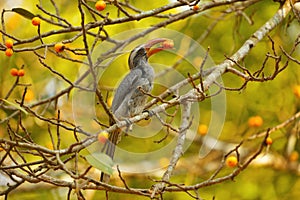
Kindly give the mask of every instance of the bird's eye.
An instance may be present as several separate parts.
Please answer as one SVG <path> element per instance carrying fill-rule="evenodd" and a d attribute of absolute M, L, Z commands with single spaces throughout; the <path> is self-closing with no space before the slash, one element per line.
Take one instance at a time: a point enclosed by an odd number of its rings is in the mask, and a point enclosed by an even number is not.
<path fill-rule="evenodd" d="M 130 69 L 133 69 L 140 60 L 141 58 L 146 56 L 147 54 L 146 50 L 145 48 L 140 46 L 140 47 L 135 48 L 131 53 L 129 57 L 128 64 Z"/>

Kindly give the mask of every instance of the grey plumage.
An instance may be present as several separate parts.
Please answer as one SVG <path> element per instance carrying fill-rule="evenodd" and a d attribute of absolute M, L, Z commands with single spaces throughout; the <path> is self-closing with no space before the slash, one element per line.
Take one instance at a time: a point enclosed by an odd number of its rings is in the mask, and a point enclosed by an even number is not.
<path fill-rule="evenodd" d="M 117 120 L 121 120 L 132 117 L 142 112 L 147 101 L 148 96 L 144 93 L 150 93 L 153 87 L 154 71 L 152 67 L 148 62 L 148 57 L 160 51 L 169 47 L 164 48 L 163 45 L 153 50 L 149 49 L 154 45 L 168 40 L 159 38 L 150 41 L 144 45 L 140 45 L 131 51 L 128 61 L 128 64 L 131 72 L 127 74 L 121 82 L 116 91 L 114 97 L 111 108 L 112 112 Z M 116 144 L 119 142 L 120 138 L 121 130 L 117 129 L 110 133 L 109 137 L 105 145 L 105 153 L 113 159 Z M 100 180 L 103 182 L 109 182 L 109 175 L 102 172 Z M 113 125 L 114 120 L 110 120 L 110 125 Z"/>
<path fill-rule="evenodd" d="M 117 89 L 113 100 L 111 109 L 117 119 L 122 120 L 120 119 L 125 118 L 132 117 L 142 112 L 147 99 L 147 96 L 138 88 L 140 87 L 145 92 L 150 92 L 153 87 L 154 71 L 150 64 L 147 62 L 148 58 L 147 57 L 146 52 L 142 46 L 137 48 L 143 50 L 137 51 L 138 57 L 134 49 L 130 56 L 129 60 L 133 59 L 133 62 L 129 62 L 131 71 L 125 77 L 122 81 Z M 141 52 L 144 56 L 140 56 Z"/>

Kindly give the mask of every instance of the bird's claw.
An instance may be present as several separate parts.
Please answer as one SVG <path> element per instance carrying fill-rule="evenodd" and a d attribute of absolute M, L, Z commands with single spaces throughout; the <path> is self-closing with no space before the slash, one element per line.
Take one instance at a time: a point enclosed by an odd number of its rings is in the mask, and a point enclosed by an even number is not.
<path fill-rule="evenodd" d="M 143 113 L 148 113 L 148 115 L 145 119 L 145 120 L 149 120 L 155 113 L 151 110 L 144 110 Z"/>
<path fill-rule="evenodd" d="M 128 132 L 131 131 L 132 131 L 132 122 L 128 119 L 124 119 L 126 123 L 126 132 L 125 130 L 126 136 Z"/>

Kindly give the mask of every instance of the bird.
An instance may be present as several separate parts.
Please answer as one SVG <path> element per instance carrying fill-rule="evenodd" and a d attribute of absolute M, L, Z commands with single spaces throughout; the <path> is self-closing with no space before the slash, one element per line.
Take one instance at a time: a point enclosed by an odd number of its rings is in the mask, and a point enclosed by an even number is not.
<path fill-rule="evenodd" d="M 111 110 L 115 118 L 116 119 L 110 119 L 110 125 L 114 124 L 118 121 L 125 120 L 131 117 L 133 117 L 143 112 L 144 111 L 144 107 L 147 101 L 147 93 L 150 93 L 153 87 L 154 75 L 155 75 L 154 70 L 148 62 L 149 57 L 163 50 L 172 49 L 174 45 L 173 40 L 165 38 L 156 38 L 149 41 L 134 48 L 131 52 L 128 59 L 128 64 L 130 71 L 123 79 L 116 90 L 111 106 Z M 114 156 L 115 148 L 121 138 L 121 129 L 116 129 L 110 133 L 108 139 L 105 144 L 103 150 L 112 160 Z M 110 176 L 102 171 L 100 181 L 107 183 L 109 182 Z"/>

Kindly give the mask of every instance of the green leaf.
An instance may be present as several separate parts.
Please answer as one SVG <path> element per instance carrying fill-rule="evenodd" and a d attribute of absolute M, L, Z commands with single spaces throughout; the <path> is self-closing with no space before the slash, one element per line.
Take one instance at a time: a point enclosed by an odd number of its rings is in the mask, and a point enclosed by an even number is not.
<path fill-rule="evenodd" d="M 107 155 L 103 153 L 93 153 L 89 155 L 88 155 L 85 157 L 90 164 L 94 167 L 98 169 L 107 174 L 111 175 L 113 173 L 113 169 L 112 168 L 114 164 L 112 158 Z"/>
<path fill-rule="evenodd" d="M 12 11 L 17 13 L 26 18 L 31 20 L 31 19 L 35 17 L 35 15 L 29 11 L 22 8 L 13 8 Z"/>
<path fill-rule="evenodd" d="M 5 99 L 0 99 L 2 101 L 3 101 L 9 105 L 12 106 L 21 111 L 27 115 L 28 113 L 26 110 L 17 104 L 9 101 Z"/>

